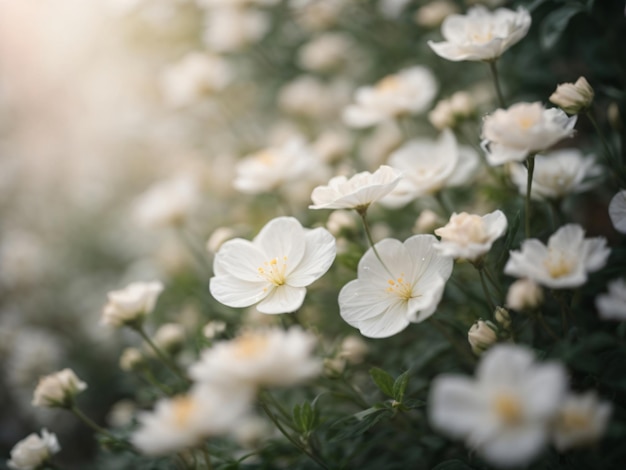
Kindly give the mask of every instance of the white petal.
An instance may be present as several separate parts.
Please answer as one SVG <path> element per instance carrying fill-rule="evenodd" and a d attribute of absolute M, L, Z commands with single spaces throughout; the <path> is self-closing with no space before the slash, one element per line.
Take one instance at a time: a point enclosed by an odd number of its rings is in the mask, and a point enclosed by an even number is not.
<path fill-rule="evenodd" d="M 340 291 L 338 301 L 340 309 L 340 314 L 345 321 L 352 326 L 356 326 L 358 322 L 372 318 L 382 314 L 391 308 L 396 298 L 387 294 L 380 285 L 373 284 L 362 279 L 358 279 L 350 282 L 343 287 Z"/>
<path fill-rule="evenodd" d="M 405 245 L 413 261 L 413 265 L 412 279 L 420 279 L 426 282 L 430 276 L 440 277 L 447 281 L 451 274 L 453 267 L 453 260 L 449 257 L 440 254 L 434 247 L 438 242 L 435 236 L 428 234 L 419 234 L 411 237 L 405 241 Z"/>
<path fill-rule="evenodd" d="M 301 306 L 304 300 L 306 293 L 306 288 L 302 287 L 292 287 L 288 285 L 283 285 L 274 288 L 264 300 L 257 306 L 257 310 L 262 313 L 271 314 L 289 313 L 298 310 Z"/>
<path fill-rule="evenodd" d="M 527 373 L 523 386 L 526 412 L 535 419 L 549 419 L 555 415 L 561 403 L 565 396 L 567 385 L 567 374 L 565 368 L 559 363 L 545 363 L 543 364 L 534 366 L 532 370 Z"/>
<path fill-rule="evenodd" d="M 534 356 L 530 350 L 524 347 L 504 344 L 498 344 L 487 351 L 483 356 L 476 373 L 478 380 L 485 384 L 500 384 L 504 383 L 514 387 L 519 384 L 520 380 L 533 364 Z"/>
<path fill-rule="evenodd" d="M 618 232 L 622 233 L 626 233 L 626 190 L 621 190 L 613 196 L 609 204 L 609 215 L 614 227 Z"/>
<path fill-rule="evenodd" d="M 595 237 L 597 238 L 587 239 L 583 242 L 583 249 L 585 258 L 585 262 L 584 262 L 586 270 L 591 272 L 596 271 L 604 267 L 610 254 L 611 250 L 606 247 L 606 239 L 602 237 Z"/>
<path fill-rule="evenodd" d="M 267 296 L 272 287 L 268 282 L 264 281 L 251 282 L 242 280 L 233 276 L 227 275 L 222 275 L 211 278 L 210 283 L 210 291 L 214 298 L 221 303 L 230 307 L 240 308 L 250 306 L 258 302 Z"/>
<path fill-rule="evenodd" d="M 251 242 L 241 239 L 233 239 L 224 243 L 216 255 L 214 263 L 214 271 L 216 275 L 227 274 L 249 282 L 257 282 L 260 280 L 258 272 L 258 268 L 263 266 L 263 262 L 267 260 L 262 252 L 257 249 Z"/>
<path fill-rule="evenodd" d="M 266 224 L 255 238 L 253 242 L 266 257 L 265 262 L 276 258 L 280 262 L 286 258 L 287 268 L 286 272 L 287 276 L 300 262 L 305 252 L 305 235 L 303 227 L 298 220 L 292 217 L 279 217 L 272 220 Z"/>
<path fill-rule="evenodd" d="M 406 316 L 406 303 L 398 301 L 381 315 L 357 322 L 355 326 L 359 329 L 362 335 L 372 338 L 384 338 L 392 336 L 404 330 L 410 323 Z"/>
<path fill-rule="evenodd" d="M 497 466 L 504 467 L 509 467 L 523 465 L 528 463 L 537 456 L 546 444 L 547 440 L 547 435 L 545 423 L 539 422 L 520 427 L 501 429 L 487 440 L 481 444 L 476 444 L 470 439 L 467 444 L 476 446 L 479 453 L 483 457 L 489 462 Z"/>
<path fill-rule="evenodd" d="M 446 375 L 440 375 L 433 381 L 428 400 L 428 408 L 429 420 L 433 427 L 453 437 L 464 438 L 476 427 L 482 424 L 486 413 L 484 401 L 472 380 L 460 376 Z"/>
<path fill-rule="evenodd" d="M 287 283 L 294 287 L 304 287 L 312 283 L 326 273 L 334 261 L 336 254 L 336 244 L 335 239 L 326 229 L 320 228 L 310 230 L 305 233 L 305 250 L 303 258 L 291 274 L 288 276 Z"/>

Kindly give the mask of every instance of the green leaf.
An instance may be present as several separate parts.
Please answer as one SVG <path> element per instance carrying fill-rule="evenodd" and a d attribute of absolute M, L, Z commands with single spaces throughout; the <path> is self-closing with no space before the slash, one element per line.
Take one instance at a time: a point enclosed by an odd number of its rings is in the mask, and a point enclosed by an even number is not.
<path fill-rule="evenodd" d="M 295 404 L 292 411 L 292 415 L 294 423 L 299 432 L 304 432 L 305 428 L 302 416 L 302 408 L 300 404 Z"/>
<path fill-rule="evenodd" d="M 402 403 L 406 389 L 408 385 L 409 377 L 409 370 L 407 370 L 397 378 L 393 384 L 393 398 L 398 402 Z"/>
<path fill-rule="evenodd" d="M 472 470 L 473 468 L 460 460 L 454 459 L 452 460 L 445 461 L 439 464 L 432 468 L 432 470 Z"/>
<path fill-rule="evenodd" d="M 375 367 L 369 370 L 370 375 L 380 390 L 386 395 L 391 398 L 394 398 L 394 380 L 392 376 L 388 373 L 382 369 Z"/>
<path fill-rule="evenodd" d="M 314 405 L 312 405 L 308 402 L 304 402 L 302 405 L 298 404 L 294 405 L 292 414 L 294 423 L 298 431 L 302 433 L 306 433 L 314 430 L 318 423 L 319 419 L 319 414 Z"/>
<path fill-rule="evenodd" d="M 502 267 L 509 257 L 509 252 L 513 246 L 516 237 L 520 227 L 521 223 L 521 211 L 517 211 L 509 223 L 509 229 L 508 229 L 504 243 L 504 245 L 496 263 L 496 266 L 499 272 L 502 268 Z"/>
<path fill-rule="evenodd" d="M 363 434 L 385 417 L 390 417 L 392 413 L 389 409 L 380 407 L 372 407 L 348 417 L 340 420 L 333 424 L 333 428 L 341 428 L 337 435 L 332 439 L 337 440 L 341 440 L 349 438 L 353 438 Z"/>
<path fill-rule="evenodd" d="M 567 4 L 562 7 L 555 10 L 546 16 L 541 25 L 540 30 L 541 44 L 544 49 L 550 49 L 556 44 L 567 27 L 572 17 L 581 12 L 585 11 L 584 6 L 579 4 Z"/>

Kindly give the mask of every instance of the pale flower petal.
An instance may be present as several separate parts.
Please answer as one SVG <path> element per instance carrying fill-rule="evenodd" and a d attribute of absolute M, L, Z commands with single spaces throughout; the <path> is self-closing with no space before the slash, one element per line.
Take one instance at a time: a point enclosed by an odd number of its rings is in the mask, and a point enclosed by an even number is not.
<path fill-rule="evenodd" d="M 626 190 L 621 190 L 613 196 L 609 204 L 608 212 L 614 227 L 618 232 L 626 234 Z"/>
<path fill-rule="evenodd" d="M 289 285 L 283 285 L 275 287 L 269 291 L 267 296 L 257 305 L 257 310 L 262 313 L 271 314 L 289 313 L 298 310 L 301 306 L 304 300 L 306 293 L 306 287 L 293 287 Z"/>

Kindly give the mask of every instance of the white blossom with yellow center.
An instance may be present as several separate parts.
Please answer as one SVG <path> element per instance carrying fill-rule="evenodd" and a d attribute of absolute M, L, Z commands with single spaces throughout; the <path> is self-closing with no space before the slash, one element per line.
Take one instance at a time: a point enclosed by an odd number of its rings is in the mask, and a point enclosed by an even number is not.
<path fill-rule="evenodd" d="M 540 102 L 530 103 L 521 102 L 514 105 L 505 110 L 499 109 L 484 118 L 482 133 L 483 140 L 481 144 L 486 153 L 487 160 L 490 165 L 495 166 L 509 162 L 522 161 L 528 156 L 549 148 L 560 140 L 573 135 L 576 116 L 569 117 L 562 110 L 555 108 L 545 109 Z"/>
<path fill-rule="evenodd" d="M 286 331 L 278 328 L 255 331 L 248 331 L 233 340 L 219 342 L 211 348 L 204 351 L 199 361 L 191 366 L 189 370 L 190 377 L 199 382 L 227 387 L 256 389 L 261 386 L 291 386 L 317 376 L 322 371 L 322 361 L 311 354 L 317 342 L 313 335 L 296 326 Z"/>
<path fill-rule="evenodd" d="M 573 447 L 589 446 L 597 442 L 605 432 L 612 409 L 611 403 L 599 400 L 595 392 L 588 392 L 580 395 L 571 394 L 563 401 L 553 428 L 553 441 L 558 450 L 562 452 Z"/>
<path fill-rule="evenodd" d="M 520 251 L 510 251 L 510 257 L 504 269 L 506 274 L 522 278 L 528 278 L 543 286 L 557 289 L 578 287 L 586 282 L 588 273 L 601 269 L 605 265 L 611 250 L 606 247 L 606 238 L 600 237 L 585 239 L 583 227 L 575 224 L 569 224 L 562 227 L 549 238 L 547 246 L 537 239 L 528 239 L 523 242 Z"/>
<path fill-rule="evenodd" d="M 303 228 L 296 218 L 288 217 L 278 217 L 266 224 L 254 240 L 250 241 L 238 238 L 227 241 L 219 248 L 214 261 L 214 276 L 210 281 L 210 293 L 220 302 L 231 307 L 241 308 L 250 306 L 258 303 L 257 308 L 261 313 L 274 314 L 294 312 L 302 305 L 306 292 L 306 287 L 320 277 L 328 270 L 336 255 L 335 239 L 326 229 L 318 228 L 311 230 Z"/>
<path fill-rule="evenodd" d="M 438 56 L 453 61 L 491 61 L 497 59 L 509 48 L 521 40 L 527 33 L 531 23 L 531 16 L 526 9 L 519 7 L 517 11 L 501 8 L 491 12 L 483 6 L 477 6 L 470 9 L 466 15 L 452 14 L 446 17 L 442 24 L 441 31 L 445 41 L 441 42 L 428 41 L 429 45 Z"/>
<path fill-rule="evenodd" d="M 441 237 L 441 242 L 434 247 L 447 256 L 459 259 L 467 259 L 473 261 L 484 255 L 490 250 L 493 243 L 506 232 L 508 223 L 503 211 L 497 210 L 484 216 L 473 215 L 463 212 L 459 214 L 453 213 L 448 224 L 435 230 L 435 234 Z"/>
<path fill-rule="evenodd" d="M 468 447 L 475 451 L 491 464 L 498 467 L 507 467 L 527 464 L 541 452 L 549 438 L 549 426 L 557 414 L 567 386 L 566 372 L 560 364 L 555 363 L 535 364 L 532 351 L 524 347 L 510 344 L 497 344 L 483 354 L 474 379 L 458 375 L 441 375 L 434 380 L 428 401 L 430 421 L 434 428 L 452 437 L 464 439 Z"/>
<path fill-rule="evenodd" d="M 345 285 L 339 293 L 340 314 L 347 323 L 359 329 L 364 336 L 375 338 L 389 337 L 402 331 L 412 322 L 416 323 L 425 320 L 434 313 L 442 297 L 445 284 L 451 273 L 453 264 L 452 259 L 442 255 L 434 249 L 437 239 L 431 235 L 416 235 L 403 242 L 392 239 L 385 239 L 374 245 L 385 265 L 383 266 L 371 248 L 361 259 L 358 266 L 358 278 Z"/>
<path fill-rule="evenodd" d="M 359 128 L 368 127 L 404 115 L 412 115 L 424 112 L 428 109 L 438 90 L 438 84 L 432 72 L 428 68 L 421 66 L 414 66 L 383 78 L 373 86 L 365 86 L 357 89 L 355 95 L 355 103 L 345 108 L 343 115 L 344 122 L 350 127 Z"/>

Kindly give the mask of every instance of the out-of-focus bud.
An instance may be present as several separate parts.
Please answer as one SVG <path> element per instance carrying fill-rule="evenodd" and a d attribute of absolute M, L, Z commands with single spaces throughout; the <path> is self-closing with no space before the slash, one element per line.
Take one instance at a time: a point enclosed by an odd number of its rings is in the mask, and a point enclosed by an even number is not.
<path fill-rule="evenodd" d="M 67 368 L 60 371 L 41 378 L 35 390 L 32 405 L 38 407 L 68 407 L 72 402 L 76 395 L 87 388 L 87 384 L 77 377 L 73 370 Z"/>
<path fill-rule="evenodd" d="M 507 293 L 506 302 L 506 307 L 520 311 L 534 308 L 540 305 L 543 301 L 543 292 L 540 286 L 530 279 L 520 279 L 511 284 Z"/>
<path fill-rule="evenodd" d="M 203 335 L 208 339 L 212 339 L 221 333 L 226 329 L 226 323 L 222 321 L 216 321 L 212 321 L 206 324 L 203 329 Z"/>
<path fill-rule="evenodd" d="M 446 17 L 454 13 L 458 13 L 458 8 L 454 3 L 447 0 L 436 0 L 438 1 L 431 2 L 423 6 L 417 10 L 414 16 L 415 22 L 420 26 L 431 28 L 439 26 Z"/>
<path fill-rule="evenodd" d="M 584 77 L 580 77 L 575 83 L 565 83 L 558 85 L 556 91 L 550 96 L 549 100 L 569 114 L 575 114 L 590 107 L 594 97 L 594 91 L 588 82 Z"/>
<path fill-rule="evenodd" d="M 129 372 L 137 369 L 142 363 L 144 359 L 142 353 L 136 348 L 129 347 L 129 348 L 124 349 L 120 357 L 119 364 L 120 368 L 125 371 Z"/>
<path fill-rule="evenodd" d="M 433 211 L 426 209 L 421 212 L 416 221 L 413 228 L 413 232 L 418 234 L 427 233 L 432 233 L 435 228 L 440 226 L 442 222 L 437 214 Z"/>
<path fill-rule="evenodd" d="M 510 327 L 511 323 L 511 319 L 508 311 L 504 308 L 500 307 L 496 307 L 495 312 L 495 318 L 498 323 L 502 328 L 507 329 Z"/>
<path fill-rule="evenodd" d="M 609 123 L 613 129 L 617 131 L 621 131 L 622 127 L 622 122 L 618 105 L 615 101 L 609 104 L 607 111 L 607 118 Z"/>
<path fill-rule="evenodd" d="M 339 357 L 335 358 L 328 358 L 324 359 L 324 370 L 326 375 L 332 377 L 336 377 L 341 375 L 345 369 L 346 361 Z"/>
<path fill-rule="evenodd" d="M 207 241 L 206 248 L 209 253 L 216 253 L 224 242 L 234 237 L 235 236 L 235 232 L 232 228 L 228 227 L 219 227 L 215 229 Z"/>
<path fill-rule="evenodd" d="M 348 231 L 356 229 L 357 225 L 356 220 L 352 212 L 353 211 L 341 210 L 334 210 L 329 216 L 326 225 L 326 227 L 331 234 L 335 236 L 339 236 L 343 231 Z"/>
<path fill-rule="evenodd" d="M 450 97 L 449 102 L 453 112 L 455 116 L 462 117 L 467 117 L 471 115 L 475 112 L 476 106 L 474 101 L 471 95 L 464 91 L 460 91 L 455 93 Z"/>
<path fill-rule="evenodd" d="M 487 322 L 479 319 L 470 329 L 468 333 L 468 340 L 474 354 L 479 355 L 481 354 L 497 341 L 497 336 L 496 331 L 497 327 L 490 322 Z"/>
<path fill-rule="evenodd" d="M 185 338 L 185 333 L 184 328 L 182 325 L 174 323 L 165 323 L 156 332 L 153 338 L 154 343 L 160 348 L 172 353 L 179 350 Z"/>
<path fill-rule="evenodd" d="M 428 118 L 431 123 L 436 129 L 441 130 L 454 127 L 456 121 L 454 113 L 450 101 L 446 100 L 440 100 L 437 104 L 433 110 L 428 113 Z"/>
<path fill-rule="evenodd" d="M 345 359 L 352 364 L 357 364 L 362 362 L 368 351 L 368 346 L 362 338 L 357 336 L 352 335 L 346 337 L 341 344 L 339 351 L 338 356 Z"/>

